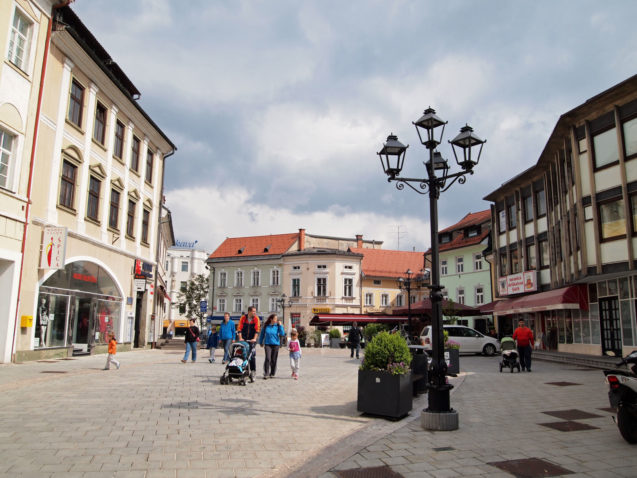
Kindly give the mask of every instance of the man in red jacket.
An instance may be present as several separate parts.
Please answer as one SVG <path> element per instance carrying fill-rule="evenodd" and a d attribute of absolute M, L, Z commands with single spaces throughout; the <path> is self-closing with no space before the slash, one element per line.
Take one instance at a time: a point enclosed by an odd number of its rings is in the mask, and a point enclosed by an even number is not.
<path fill-rule="evenodd" d="M 523 371 L 526 370 L 531 373 L 531 357 L 534 341 L 533 333 L 530 328 L 526 327 L 523 319 L 520 319 L 518 328 L 516 328 L 513 334 L 513 339 L 517 341 L 517 347 L 520 359 L 520 363 Z"/>

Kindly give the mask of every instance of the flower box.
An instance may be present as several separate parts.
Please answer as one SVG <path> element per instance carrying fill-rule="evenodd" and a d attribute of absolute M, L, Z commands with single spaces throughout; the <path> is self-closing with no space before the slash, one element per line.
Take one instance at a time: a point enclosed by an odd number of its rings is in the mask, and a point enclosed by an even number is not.
<path fill-rule="evenodd" d="M 397 419 L 406 416 L 412 408 L 412 387 L 411 372 L 397 376 L 384 371 L 364 370 L 358 370 L 358 389 L 357 410 L 364 413 Z"/>

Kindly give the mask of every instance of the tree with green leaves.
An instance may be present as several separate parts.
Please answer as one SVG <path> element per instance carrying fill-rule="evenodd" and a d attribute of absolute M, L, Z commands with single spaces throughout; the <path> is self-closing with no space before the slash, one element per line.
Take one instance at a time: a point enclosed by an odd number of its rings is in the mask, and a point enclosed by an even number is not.
<path fill-rule="evenodd" d="M 194 319 L 198 320 L 199 328 L 203 330 L 204 319 L 208 312 L 201 312 L 200 307 L 200 302 L 207 299 L 208 293 L 208 278 L 203 274 L 198 274 L 186 283 L 186 289 L 179 292 L 177 299 L 180 312 L 190 319 Z"/>

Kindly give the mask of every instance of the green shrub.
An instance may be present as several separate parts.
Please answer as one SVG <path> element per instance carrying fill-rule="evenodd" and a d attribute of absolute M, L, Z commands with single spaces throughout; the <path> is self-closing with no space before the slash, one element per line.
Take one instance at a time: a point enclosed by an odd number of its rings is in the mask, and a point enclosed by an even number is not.
<path fill-rule="evenodd" d="M 371 341 L 373 337 L 382 331 L 386 331 L 388 327 L 384 324 L 380 324 L 372 323 L 367 325 L 364 329 L 363 334 L 365 338 L 366 342 Z"/>
<path fill-rule="evenodd" d="M 321 334 L 322 334 L 321 330 L 318 330 L 318 329 L 313 332 L 314 342 L 314 346 L 316 347 L 320 347 L 321 345 Z"/>
<path fill-rule="evenodd" d="M 375 335 L 365 348 L 365 353 L 361 368 L 363 370 L 390 371 L 391 373 L 398 374 L 406 373 L 412 358 L 405 339 L 398 334 L 391 334 L 385 331 L 383 331 Z"/>
<path fill-rule="evenodd" d="M 329 337 L 332 338 L 340 338 L 341 336 L 340 330 L 335 328 L 329 331 Z"/>

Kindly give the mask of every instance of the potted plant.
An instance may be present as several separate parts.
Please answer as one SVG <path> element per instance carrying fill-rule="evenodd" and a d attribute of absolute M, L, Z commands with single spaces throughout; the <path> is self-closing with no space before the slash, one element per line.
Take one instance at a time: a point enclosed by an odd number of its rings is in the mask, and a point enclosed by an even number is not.
<path fill-rule="evenodd" d="M 313 335 L 314 343 L 314 347 L 316 347 L 318 348 L 322 346 L 322 331 L 319 329 L 318 329 L 314 331 Z"/>
<path fill-rule="evenodd" d="M 300 325 L 297 327 L 297 331 L 299 342 L 301 347 L 305 347 L 308 336 L 308 332 L 305 326 Z"/>
<path fill-rule="evenodd" d="M 340 346 L 341 338 L 341 334 L 339 329 L 334 328 L 329 331 L 330 343 L 330 348 L 339 348 Z"/>
<path fill-rule="evenodd" d="M 412 389 L 410 365 L 412 358 L 405 339 L 398 334 L 391 334 L 384 331 L 377 334 L 366 346 L 364 357 L 358 373 L 358 388 L 357 409 L 364 413 L 389 417 L 395 419 L 405 416 L 412 408 Z"/>
<path fill-rule="evenodd" d="M 444 331 L 444 355 L 445 361 L 447 365 L 447 373 L 452 374 L 459 374 L 459 355 L 460 345 L 459 343 L 449 339 L 447 330 Z"/>

